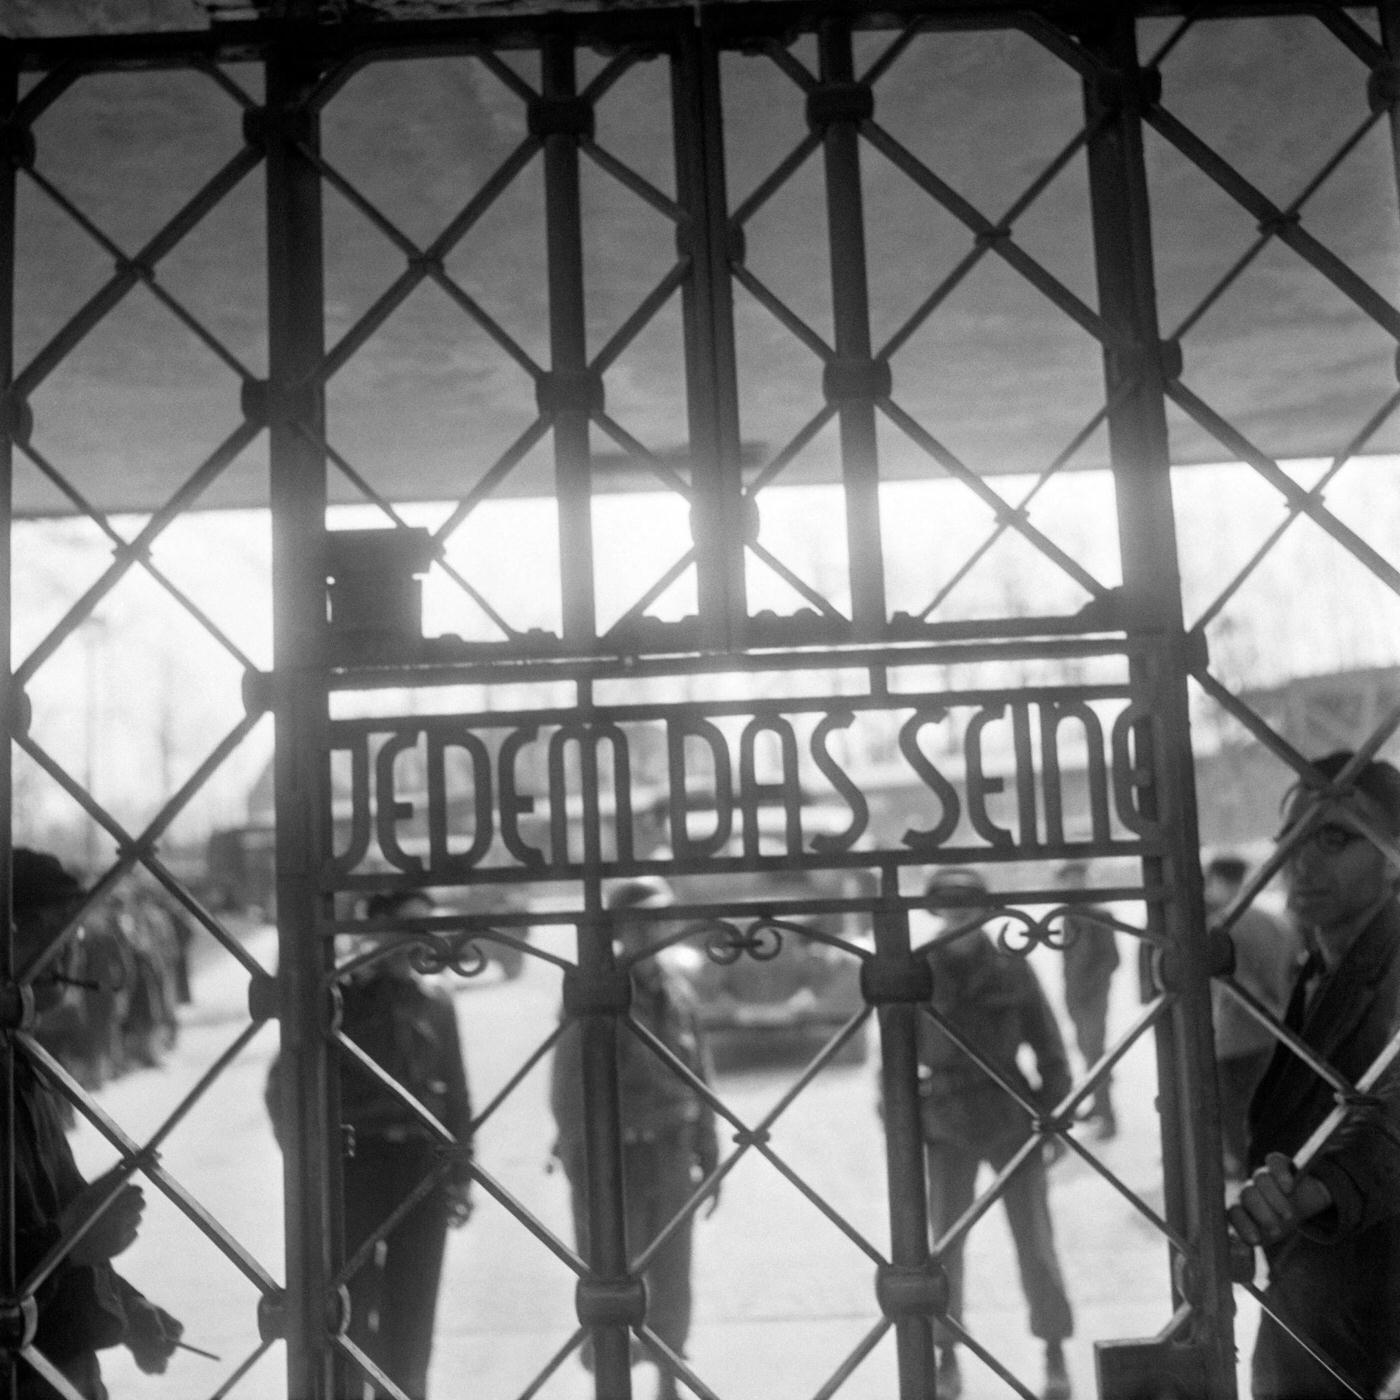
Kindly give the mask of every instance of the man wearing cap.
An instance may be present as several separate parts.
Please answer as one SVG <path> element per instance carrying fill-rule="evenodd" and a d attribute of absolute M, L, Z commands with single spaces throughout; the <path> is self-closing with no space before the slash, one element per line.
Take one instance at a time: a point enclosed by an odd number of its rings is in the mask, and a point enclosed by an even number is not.
<path fill-rule="evenodd" d="M 1107 1038 L 1107 1013 L 1112 976 L 1120 961 L 1114 927 L 1109 913 L 1098 905 L 1076 904 L 1067 909 L 1059 921 L 1063 944 L 1063 980 L 1066 1011 L 1074 1027 L 1076 1042 L 1087 1071 L 1103 1056 Z M 1111 1074 L 1103 1074 L 1094 1087 L 1087 1120 L 1095 1123 L 1094 1136 L 1103 1141 L 1116 1136 L 1117 1124 L 1111 1096 Z M 1087 886 L 1089 868 L 1085 860 L 1067 862 L 1059 870 L 1059 880 L 1066 889 L 1081 890 Z"/>
<path fill-rule="evenodd" d="M 688 1201 L 697 1183 L 716 1168 L 718 1153 L 714 1114 L 708 1102 L 625 1024 L 618 1025 L 617 1060 L 628 1251 L 633 1257 L 649 1246 Z M 650 1033 L 699 1079 L 708 1083 L 711 1063 L 688 984 L 658 956 L 642 956 L 631 967 L 632 995 L 629 1018 Z M 583 1090 L 580 1026 L 572 1022 L 564 1028 L 554 1054 L 550 1097 L 558 1131 L 554 1152 L 569 1180 L 576 1237 L 581 1255 L 589 1259 Z M 644 1273 L 647 1295 L 646 1325 L 678 1355 L 683 1355 L 691 1324 L 692 1213 L 671 1233 Z M 664 909 L 674 902 L 671 889 L 660 879 L 627 880 L 612 891 L 606 903 L 613 912 Z M 643 955 L 656 939 L 657 921 L 624 913 L 614 926 L 614 947 L 620 960 Z M 679 1393 L 674 1375 L 662 1366 L 657 1400 L 674 1400 Z"/>
<path fill-rule="evenodd" d="M 1259 1400 L 1328 1400 L 1342 1396 L 1391 1394 L 1400 1351 L 1400 1073 L 1395 1062 L 1364 1097 L 1344 1094 L 1281 1042 L 1250 1102 L 1248 1168 L 1252 1174 L 1227 1215 L 1242 1240 L 1265 1249 L 1270 1277 L 1252 1362 L 1253 1395 Z M 1283 1022 L 1321 1060 L 1352 1087 L 1367 1073 L 1400 1027 L 1400 877 L 1393 852 L 1400 841 L 1400 769 L 1374 759 L 1361 764 L 1346 783 L 1323 790 L 1299 782 L 1287 798 L 1285 834 L 1312 817 L 1301 840 L 1289 839 L 1285 869 L 1289 907 L 1311 952 L 1292 987 Z M 1301 1166 L 1293 1160 L 1340 1104 L 1346 1110 L 1339 1126 Z M 1354 755 L 1341 750 L 1314 761 L 1311 768 L 1326 784 L 1334 784 Z"/>
<path fill-rule="evenodd" d="M 79 1174 L 62 1125 L 57 1096 L 21 1038 L 3 1031 L 14 1077 L 15 1145 L 15 1247 L 17 1276 L 22 1283 L 59 1243 L 102 1208 L 85 1233 L 65 1250 L 63 1257 L 36 1292 L 37 1324 L 32 1343 L 86 1400 L 106 1400 L 97 1352 L 120 1343 L 127 1345 L 143 1372 L 163 1373 L 182 1331 L 181 1324 L 115 1273 L 110 1260 L 135 1242 L 144 1206 L 141 1189 L 129 1181 L 119 1185 L 115 1173 L 89 1184 Z M 62 982 L 48 969 L 29 980 L 25 975 L 69 924 L 82 888 L 51 854 L 20 848 L 13 851 L 14 953 L 18 980 L 32 989 L 35 1013 L 41 1017 L 62 999 Z M 24 1360 L 15 1367 L 19 1400 L 50 1400 L 60 1393 Z"/>
<path fill-rule="evenodd" d="M 992 913 L 985 883 L 975 870 L 947 869 L 934 876 L 925 890 L 929 908 L 943 919 L 943 931 L 923 950 L 933 974 L 932 1010 L 978 1053 L 975 1059 L 948 1035 L 932 1016 L 919 1019 L 920 1091 L 928 1173 L 930 1226 L 936 1243 L 973 1203 L 978 1170 L 984 1162 L 999 1172 L 1025 1144 L 1032 1128 L 1026 1111 L 988 1069 L 1036 1108 L 1047 1111 L 1068 1094 L 1071 1081 L 1063 1039 L 1043 989 L 1026 959 L 999 953 L 985 928 Z M 1002 1200 L 1017 1254 L 1033 1334 L 1045 1343 L 1044 1400 L 1069 1400 L 1071 1390 L 1062 1344 L 1073 1332 L 1072 1312 L 1057 1258 L 1049 1209 L 1046 1166 L 1040 1151 L 1032 1152 L 1004 1186 Z M 939 1400 L 954 1400 L 962 1391 L 954 1334 L 936 1322 Z M 965 1235 L 940 1253 L 949 1284 L 949 1314 L 962 1319 Z M 1017 1064 L 1022 1046 L 1033 1054 L 1038 1084 L 1033 1085 Z"/>

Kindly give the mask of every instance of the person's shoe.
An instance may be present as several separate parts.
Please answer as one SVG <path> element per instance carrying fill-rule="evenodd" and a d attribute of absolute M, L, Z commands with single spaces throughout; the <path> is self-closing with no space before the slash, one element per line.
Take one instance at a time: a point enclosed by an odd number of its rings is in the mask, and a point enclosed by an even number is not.
<path fill-rule="evenodd" d="M 936 1374 L 936 1394 L 939 1400 L 959 1400 L 962 1394 L 962 1379 L 957 1355 L 953 1347 L 946 1347 L 939 1350 Z"/>
<path fill-rule="evenodd" d="M 1072 1390 L 1066 1366 L 1062 1345 L 1057 1342 L 1047 1342 L 1045 1352 L 1045 1383 L 1041 1400 L 1071 1400 Z"/>

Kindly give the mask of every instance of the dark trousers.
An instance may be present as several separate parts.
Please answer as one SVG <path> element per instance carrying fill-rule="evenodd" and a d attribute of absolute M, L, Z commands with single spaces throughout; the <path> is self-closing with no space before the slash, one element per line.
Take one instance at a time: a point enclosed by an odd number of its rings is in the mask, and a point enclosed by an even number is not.
<path fill-rule="evenodd" d="M 1103 1055 L 1106 1045 L 1108 989 L 1106 984 L 1101 992 L 1096 991 L 1067 1003 L 1066 1009 L 1074 1027 L 1076 1043 L 1086 1070 L 1094 1065 Z M 1089 1114 L 1099 1118 L 1109 1117 L 1113 1113 L 1110 1090 L 1111 1072 L 1099 1080 L 1093 1091 Z"/>
<path fill-rule="evenodd" d="M 636 1258 L 655 1239 L 685 1203 L 694 1189 L 689 1129 L 683 1129 L 651 1141 L 624 1144 L 625 1224 L 629 1258 Z M 693 1215 L 684 1220 L 652 1258 L 643 1275 L 647 1294 L 646 1325 L 675 1352 L 683 1356 L 691 1325 L 692 1295 Z M 585 1259 L 589 1259 L 587 1199 L 580 1174 L 570 1176 L 571 1201 L 578 1249 Z"/>
<path fill-rule="evenodd" d="M 1044 1341 L 1060 1341 L 1073 1334 L 1073 1316 L 1057 1258 L 1049 1209 L 1047 1173 L 1038 1153 L 1029 1157 L 1006 1184 L 1002 1198 L 1018 1259 L 1022 1287 L 1029 1306 L 1031 1334 Z M 944 1141 L 926 1143 L 930 1226 L 936 1241 L 973 1203 L 978 1169 L 983 1160 L 999 1172 L 1021 1144 L 1012 1140 L 982 1150 Z M 964 1238 L 944 1252 L 941 1260 L 949 1282 L 949 1313 L 961 1321 L 964 1302 Z M 951 1345 L 955 1338 L 944 1328 L 935 1323 L 935 1339 L 939 1346 Z"/>
<path fill-rule="evenodd" d="M 447 1230 L 447 1208 L 443 1190 L 439 1185 L 411 1210 L 349 1282 L 351 1306 L 350 1338 L 413 1400 L 425 1398 L 436 1306 Z M 348 1259 L 432 1170 L 437 1161 L 431 1142 L 392 1143 L 362 1138 L 344 1168 L 345 1232 Z M 358 1399 L 362 1392 L 358 1385 L 349 1393 Z"/>

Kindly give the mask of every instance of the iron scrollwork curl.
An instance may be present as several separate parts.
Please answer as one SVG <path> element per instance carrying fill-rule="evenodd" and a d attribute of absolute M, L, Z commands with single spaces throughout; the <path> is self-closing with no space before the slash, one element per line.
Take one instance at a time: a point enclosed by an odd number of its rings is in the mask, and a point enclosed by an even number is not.
<path fill-rule="evenodd" d="M 482 975 L 491 961 L 471 932 L 453 934 L 420 933 L 413 941 L 410 964 L 419 975 L 432 975 L 449 971 L 460 977 L 470 978 Z"/>
<path fill-rule="evenodd" d="M 490 964 L 490 959 L 470 932 L 440 933 L 420 930 L 407 935 L 386 939 L 368 951 L 356 954 L 335 969 L 337 980 L 359 977 L 381 961 L 407 954 L 410 967 L 419 975 L 430 976 L 449 971 L 464 978 L 480 976 Z"/>
<path fill-rule="evenodd" d="M 759 962 L 766 962 L 777 958 L 783 950 L 786 933 L 801 935 L 808 932 L 799 924 L 765 915 L 753 920 L 743 927 L 731 920 L 709 920 L 699 927 L 705 934 L 704 946 L 706 955 L 712 962 L 722 966 L 733 965 L 742 956 L 746 955 Z"/>
<path fill-rule="evenodd" d="M 1064 916 L 1072 906 L 1058 906 L 1037 919 L 1022 909 L 1008 907 L 998 911 L 1005 919 L 996 935 L 996 943 L 1000 951 L 1010 955 L 1025 958 L 1037 947 L 1043 947 L 1056 951 L 1063 951 L 1071 940 L 1064 921 Z"/>

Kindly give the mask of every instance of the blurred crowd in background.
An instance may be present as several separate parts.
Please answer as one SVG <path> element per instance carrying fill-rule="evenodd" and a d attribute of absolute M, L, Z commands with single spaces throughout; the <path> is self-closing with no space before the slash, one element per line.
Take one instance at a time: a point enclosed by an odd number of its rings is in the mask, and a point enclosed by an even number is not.
<path fill-rule="evenodd" d="M 63 1001 L 42 1019 L 37 1034 L 40 1041 L 86 1089 L 93 1090 L 131 1070 L 158 1066 L 178 1042 L 178 1007 L 191 1001 L 189 949 L 194 933 L 193 922 L 173 897 L 151 877 L 141 873 L 129 877 L 85 912 L 80 930 L 71 940 L 61 979 L 66 983 Z M 16 905 L 45 893 L 38 889 L 27 893 L 21 882 L 23 871 L 16 870 Z"/>

